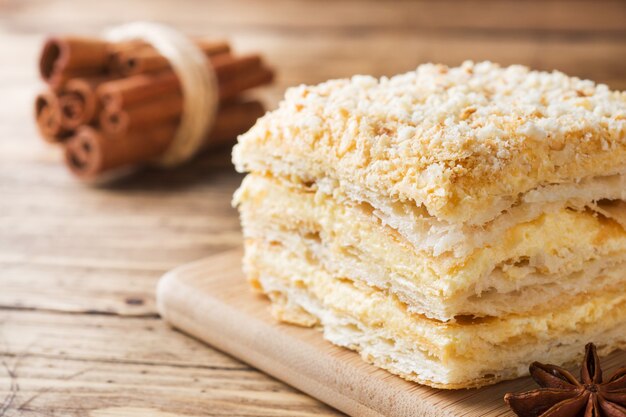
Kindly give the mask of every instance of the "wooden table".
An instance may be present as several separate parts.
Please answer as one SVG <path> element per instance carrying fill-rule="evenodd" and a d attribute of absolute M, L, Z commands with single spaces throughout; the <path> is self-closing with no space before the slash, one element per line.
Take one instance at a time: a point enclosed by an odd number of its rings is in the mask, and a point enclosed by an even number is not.
<path fill-rule="evenodd" d="M 58 150 L 39 141 L 32 120 L 33 95 L 41 87 L 36 75 L 36 56 L 45 32 L 97 33 L 108 25 L 138 19 L 163 21 L 191 33 L 230 38 L 239 51 L 260 50 L 280 73 L 276 86 L 262 93 L 270 106 L 274 106 L 287 86 L 361 73 L 383 75 L 408 70 L 425 60 L 457 64 L 466 58 L 495 60 L 506 64 L 517 62 L 544 69 L 556 69 L 608 83 L 612 88 L 626 89 L 626 3 L 621 1 L 406 1 L 388 2 L 346 0 L 340 1 L 241 0 L 217 2 L 108 0 L 92 2 L 1 0 L 0 11 L 0 416 L 152 416 L 261 415 L 310 416 L 338 415 L 332 409 L 247 366 L 169 328 L 157 316 L 154 303 L 155 284 L 160 275 L 174 266 L 238 246 L 241 238 L 236 212 L 230 207 L 230 197 L 241 179 L 231 168 L 227 151 L 204 157 L 173 172 L 146 171 L 117 186 L 92 188 L 76 182 L 63 168 Z"/>

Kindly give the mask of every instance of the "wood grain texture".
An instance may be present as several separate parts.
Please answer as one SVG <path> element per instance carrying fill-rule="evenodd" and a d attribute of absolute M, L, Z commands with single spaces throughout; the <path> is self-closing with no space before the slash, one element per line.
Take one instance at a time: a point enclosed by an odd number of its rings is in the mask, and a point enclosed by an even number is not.
<path fill-rule="evenodd" d="M 299 416 L 336 415 L 329 408 L 235 360 L 213 350 L 192 339 L 173 331 L 159 319 L 127 318 L 99 315 L 5 311 L 0 313 L 0 400 L 4 399 L 8 406 L 2 416 L 150 416 L 171 413 L 182 416 L 231 415 L 244 416 L 295 415 Z"/>
<path fill-rule="evenodd" d="M 357 353 L 332 345 L 324 340 L 319 332 L 312 329 L 277 323 L 269 314 L 269 302 L 263 297 L 252 292 L 241 271 L 242 250 L 234 250 L 179 267 L 167 273 L 159 283 L 157 300 L 161 316 L 180 329 L 274 376 L 352 416 L 373 416 L 408 417 L 416 416 L 437 417 L 478 416 L 482 417 L 515 416 L 503 402 L 505 392 L 518 392 L 537 388 L 530 378 L 507 381 L 486 388 L 466 390 L 438 390 L 406 381 L 364 362 Z M 622 351 L 603 359 L 603 368 L 608 376 L 626 361 L 626 352 Z"/>
<path fill-rule="evenodd" d="M 260 51 L 279 71 L 275 86 L 258 92 L 273 108 L 288 86 L 363 73 L 387 75 L 409 70 L 426 60 L 455 64 L 467 59 L 521 63 L 544 69 L 558 69 L 626 90 L 626 2 L 619 0 L 414 0 L 324 0 L 138 1 L 0 0 L 0 341 L 0 416 L 155 416 L 160 417 L 214 415 L 337 415 L 334 411 L 316 401 L 172 330 L 158 321 L 154 293 L 159 275 L 176 266 L 239 246 L 241 237 L 236 213 L 230 206 L 230 196 L 242 178 L 232 171 L 228 149 L 205 156 L 175 172 L 147 171 L 112 187 L 92 188 L 76 182 L 65 170 L 59 150 L 40 141 L 33 120 L 33 97 L 42 86 L 36 75 L 36 58 L 46 33 L 98 34 L 106 27 L 132 20 L 153 20 L 170 24 L 186 33 L 230 39 L 238 51 Z M 199 375 L 200 384 L 188 375 Z"/>

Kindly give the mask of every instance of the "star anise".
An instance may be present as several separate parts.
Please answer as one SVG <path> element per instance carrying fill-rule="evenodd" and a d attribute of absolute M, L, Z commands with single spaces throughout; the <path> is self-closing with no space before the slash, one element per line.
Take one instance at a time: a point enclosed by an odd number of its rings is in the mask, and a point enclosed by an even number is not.
<path fill-rule="evenodd" d="M 626 367 L 622 367 L 606 382 L 602 383 L 602 373 L 595 345 L 591 343 L 586 345 L 585 355 L 581 369 L 581 381 L 577 380 L 571 373 L 561 367 L 534 362 L 529 368 L 531 376 L 542 388 L 519 394 L 507 393 L 503 399 L 519 417 L 626 417 Z"/>

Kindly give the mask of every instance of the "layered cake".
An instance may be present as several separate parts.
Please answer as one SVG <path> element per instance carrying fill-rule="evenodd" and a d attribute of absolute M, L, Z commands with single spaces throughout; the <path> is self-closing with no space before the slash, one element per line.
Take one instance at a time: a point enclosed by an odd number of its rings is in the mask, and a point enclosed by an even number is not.
<path fill-rule="evenodd" d="M 280 321 L 320 328 L 328 341 L 359 352 L 363 359 L 406 379 L 439 388 L 477 387 L 526 374 L 530 360 L 563 364 L 577 359 L 585 344 L 594 341 L 602 355 L 626 346 L 626 93 L 558 73 L 537 72 L 521 66 L 501 67 L 493 63 L 465 63 L 457 68 L 428 64 L 393 78 L 360 76 L 290 89 L 278 109 L 262 117 L 250 131 L 241 136 L 232 156 L 238 171 L 249 173 L 233 199 L 240 210 L 245 239 L 244 268 L 252 286 L 270 297 L 273 315 Z"/>

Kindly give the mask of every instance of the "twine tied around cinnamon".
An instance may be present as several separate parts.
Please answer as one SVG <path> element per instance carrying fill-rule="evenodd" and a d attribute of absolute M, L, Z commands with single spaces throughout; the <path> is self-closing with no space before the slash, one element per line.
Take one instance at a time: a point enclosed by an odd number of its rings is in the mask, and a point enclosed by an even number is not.
<path fill-rule="evenodd" d="M 178 128 L 170 145 L 163 155 L 153 162 L 157 165 L 163 167 L 173 167 L 184 163 L 193 157 L 202 147 L 204 139 L 214 124 L 216 117 L 219 101 L 217 78 L 203 51 L 184 35 L 170 27 L 161 24 L 144 22 L 135 22 L 113 28 L 106 33 L 106 38 L 115 42 L 131 40 L 141 40 L 151 45 L 163 56 L 169 61 L 175 74 L 179 78 L 183 100 L 183 110 Z"/>

